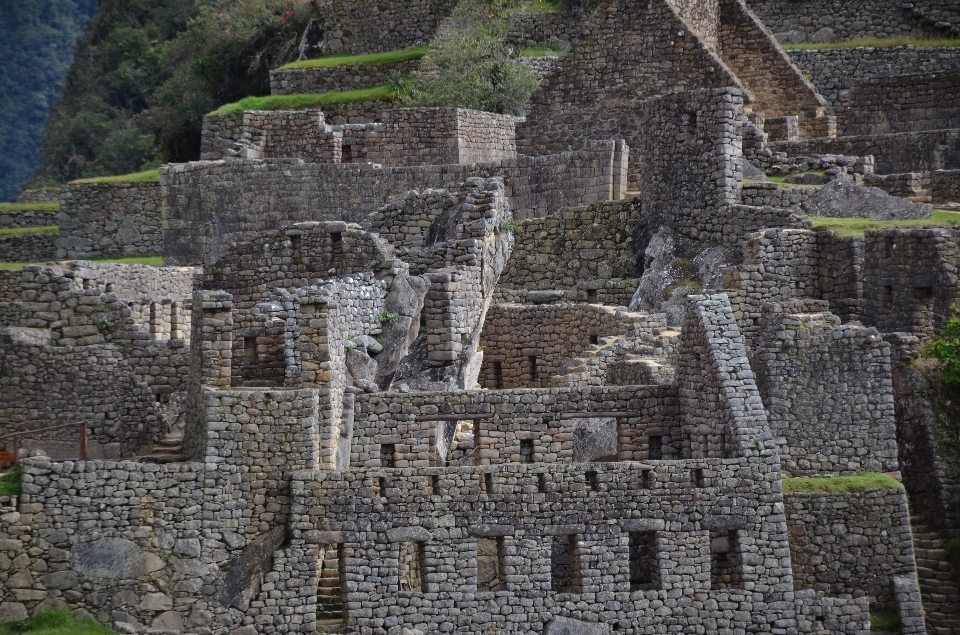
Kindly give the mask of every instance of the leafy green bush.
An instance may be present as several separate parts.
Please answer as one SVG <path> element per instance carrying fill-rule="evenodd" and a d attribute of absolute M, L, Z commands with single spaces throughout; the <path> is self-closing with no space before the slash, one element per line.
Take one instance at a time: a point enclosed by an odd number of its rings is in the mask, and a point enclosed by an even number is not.
<path fill-rule="evenodd" d="M 516 61 L 512 50 L 503 42 L 510 10 L 508 4 L 492 0 L 463 0 L 453 12 L 454 30 L 435 39 L 430 53 L 423 60 L 420 71 L 412 85 L 406 103 L 416 106 L 444 106 L 468 108 L 502 114 L 521 114 L 524 105 L 538 85 L 537 75 L 528 67 Z"/>
<path fill-rule="evenodd" d="M 113 631 L 92 619 L 81 617 L 68 609 L 40 609 L 34 617 L 26 621 L 10 623 L 0 626 L 0 635 L 115 635 Z"/>
<path fill-rule="evenodd" d="M 955 302 L 951 307 L 951 314 L 938 337 L 934 338 L 925 350 L 924 354 L 937 359 L 942 365 L 941 379 L 944 383 L 953 384 L 960 384 L 960 313 Z"/>
<path fill-rule="evenodd" d="M 15 467 L 0 477 L 0 496 L 17 496 L 21 493 L 22 477 L 22 472 L 19 467 Z"/>

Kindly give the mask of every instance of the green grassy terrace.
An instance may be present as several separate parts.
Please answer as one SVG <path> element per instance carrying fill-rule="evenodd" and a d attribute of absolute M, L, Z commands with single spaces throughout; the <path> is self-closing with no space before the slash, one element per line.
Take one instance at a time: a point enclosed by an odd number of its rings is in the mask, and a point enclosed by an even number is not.
<path fill-rule="evenodd" d="M 852 218 L 808 217 L 813 223 L 813 230 L 818 231 L 832 230 L 839 236 L 863 236 L 866 230 L 878 230 L 893 227 L 948 227 L 960 224 L 960 212 L 955 212 L 943 210 L 935 210 L 929 218 L 916 220 L 901 220 L 881 221 L 866 219 Z"/>
<path fill-rule="evenodd" d="M 108 183 L 131 183 L 152 182 L 159 181 L 160 178 L 158 169 L 153 169 L 140 172 L 121 175 L 96 177 L 75 180 L 70 182 L 72 184 Z"/>
<path fill-rule="evenodd" d="M 26 227 L 20 228 L 12 228 L 0 229 L 0 238 L 33 234 L 58 233 L 58 226 L 54 225 L 52 226 Z"/>
<path fill-rule="evenodd" d="M 906 36 L 896 36 L 889 38 L 859 38 L 845 41 L 824 43 L 805 43 L 783 44 L 783 48 L 787 50 L 796 50 L 801 49 L 812 50 L 865 48 L 863 47 L 876 48 L 905 46 L 922 47 L 960 47 L 960 39 L 954 38 L 940 38 L 936 39 L 914 38 Z"/>
<path fill-rule="evenodd" d="M 278 70 L 287 70 L 317 68 L 332 68 L 348 66 L 376 66 L 396 64 L 405 61 L 419 59 L 425 56 L 429 51 L 429 46 L 415 46 L 396 51 L 359 55 L 344 53 L 333 54 L 314 59 L 298 61 L 281 66 Z"/>
<path fill-rule="evenodd" d="M 68 609 L 41 609 L 35 616 L 26 621 L 9 623 L 0 626 L 0 635 L 116 635 L 113 631 L 92 619 L 81 617 Z"/>
<path fill-rule="evenodd" d="M 22 477 L 22 472 L 19 467 L 15 467 L 6 473 L 0 476 L 0 496 L 17 496 L 21 493 Z"/>
<path fill-rule="evenodd" d="M 145 255 L 141 256 L 135 256 L 104 258 L 89 259 L 90 261 L 100 263 L 139 264 L 148 265 L 158 267 L 163 266 L 163 260 L 161 255 Z M 28 265 L 44 265 L 48 262 L 0 262 L 0 270 L 19 270 Z"/>
<path fill-rule="evenodd" d="M 0 213 L 12 211 L 28 211 L 51 212 L 57 212 L 61 209 L 59 203 L 0 203 Z"/>
<path fill-rule="evenodd" d="M 782 489 L 784 494 L 799 493 L 837 493 L 860 492 L 882 489 L 903 489 L 902 484 L 895 479 L 884 474 L 873 472 L 866 472 L 853 476 L 823 477 L 782 478 Z"/>
<path fill-rule="evenodd" d="M 236 114 L 252 110 L 296 110 L 320 107 L 325 105 L 375 101 L 380 100 L 391 101 L 395 98 L 392 90 L 386 85 L 363 89 L 316 94 L 281 95 L 277 96 L 248 97 L 236 102 L 222 106 L 209 114 L 213 115 Z"/>

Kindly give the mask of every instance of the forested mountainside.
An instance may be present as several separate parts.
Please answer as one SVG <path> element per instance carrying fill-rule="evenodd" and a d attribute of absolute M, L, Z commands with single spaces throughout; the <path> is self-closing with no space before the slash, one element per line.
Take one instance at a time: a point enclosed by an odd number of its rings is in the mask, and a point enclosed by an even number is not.
<path fill-rule="evenodd" d="M 79 43 L 60 100 L 55 104 L 43 136 L 43 160 L 33 182 L 57 181 L 145 170 L 166 161 L 183 161 L 198 158 L 202 116 L 220 105 L 246 96 L 269 94 L 268 70 L 288 60 L 295 52 L 298 37 L 313 11 L 311 4 L 296 0 L 102 0 Z"/>
<path fill-rule="evenodd" d="M 53 104 L 61 94 L 65 76 L 73 58 L 74 44 L 98 6 L 96 0 L 6 0 L 0 3 L 0 202 L 15 197 L 23 183 L 29 180 L 41 162 L 41 138 Z"/>

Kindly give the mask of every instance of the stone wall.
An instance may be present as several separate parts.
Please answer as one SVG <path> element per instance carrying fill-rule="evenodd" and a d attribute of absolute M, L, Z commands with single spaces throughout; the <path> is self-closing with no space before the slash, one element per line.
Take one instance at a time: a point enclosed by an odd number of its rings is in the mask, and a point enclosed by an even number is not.
<path fill-rule="evenodd" d="M 0 229 L 27 227 L 38 227 L 55 226 L 58 222 L 58 212 L 54 211 L 14 210 L 5 210 L 0 212 Z"/>
<path fill-rule="evenodd" d="M 270 71 L 270 91 L 272 95 L 317 94 L 355 90 L 388 84 L 392 73 L 398 72 L 405 77 L 420 67 L 420 57 L 396 63 L 387 64 L 340 66 L 324 68 L 279 69 Z"/>
<path fill-rule="evenodd" d="M 45 231 L 36 233 L 32 232 L 24 235 L 4 236 L 0 237 L 0 261 L 7 262 L 16 262 L 45 261 L 54 259 L 57 255 L 59 246 L 59 235 L 57 231 Z"/>
<path fill-rule="evenodd" d="M 5 301 L 15 300 L 19 299 L 20 293 L 20 287 L 21 271 L 13 270 L 0 270 L 0 300 Z"/>
<path fill-rule="evenodd" d="M 178 264 L 212 263 L 222 255 L 229 244 L 297 222 L 310 220 L 358 222 L 383 205 L 399 199 L 410 189 L 440 188 L 455 189 L 470 176 L 503 177 L 515 219 L 544 216 L 549 210 L 610 200 L 622 196 L 622 166 L 626 158 L 614 142 L 595 142 L 587 150 L 537 157 L 520 157 L 491 164 L 463 166 L 435 166 L 380 168 L 367 165 L 306 164 L 295 160 L 232 160 L 173 165 L 162 168 L 164 207 L 167 223 L 164 233 L 164 254 L 167 262 Z"/>
<path fill-rule="evenodd" d="M 893 387 L 891 383 L 890 347 L 874 329 L 852 324 L 841 325 L 838 317 L 826 311 L 827 301 L 795 300 L 781 303 L 769 303 L 763 308 L 762 330 L 756 352 L 757 383 L 767 409 L 770 428 L 781 447 L 781 465 L 785 476 L 806 476 L 836 474 L 852 475 L 864 471 L 886 472 L 898 469 Z"/>
<path fill-rule="evenodd" d="M 432 39 L 441 20 L 450 13 L 456 5 L 455 0 L 390 0 L 386 1 L 322 0 L 317 5 L 323 27 L 323 39 L 321 52 L 325 54 L 341 52 L 360 54 L 393 51 L 414 45 L 427 43 Z"/>
<path fill-rule="evenodd" d="M 60 186 L 50 187 L 22 190 L 15 200 L 16 203 L 24 203 L 28 204 L 35 203 L 55 203 L 59 202 L 61 189 Z"/>
<path fill-rule="evenodd" d="M 960 70 L 931 73 L 891 76 L 867 80 L 856 80 L 852 85 L 847 106 L 845 134 L 850 135 L 882 134 L 960 128 Z"/>
<path fill-rule="evenodd" d="M 642 261 L 634 246 L 634 234 L 641 217 L 641 203 L 639 197 L 619 201 L 559 210 L 543 218 L 523 220 L 516 231 L 514 249 L 496 290 L 496 297 L 502 301 L 526 303 L 529 290 L 564 290 L 564 297 L 569 300 L 597 302 L 624 306 L 628 305 L 642 270 Z"/>
<path fill-rule="evenodd" d="M 480 340 L 484 350 L 484 363 L 481 370 L 480 385 L 490 389 L 506 389 L 524 387 L 541 387 L 550 385 L 550 378 L 560 372 L 564 365 L 606 336 L 627 336 L 638 337 L 645 332 L 649 334 L 659 322 L 651 323 L 645 314 L 633 313 L 596 304 L 561 304 L 542 305 L 499 304 L 492 307 L 487 314 Z"/>
<path fill-rule="evenodd" d="M 770 142 L 769 149 L 774 152 L 784 152 L 791 156 L 836 155 L 859 156 L 874 155 L 875 173 L 882 174 L 931 171 L 939 169 L 960 169 L 960 129 L 839 137 L 829 139 L 817 139 L 794 141 Z"/>
<path fill-rule="evenodd" d="M 932 172 L 931 183 L 931 203 L 938 204 L 951 202 L 956 203 L 960 203 L 960 170 L 936 170 Z"/>
<path fill-rule="evenodd" d="M 162 251 L 161 195 L 159 182 L 138 183 L 102 183 L 68 184 L 62 192 L 59 221 L 60 241 L 58 257 L 76 259 L 121 255 L 158 254 Z"/>
<path fill-rule="evenodd" d="M 540 45 L 554 37 L 561 42 L 568 44 L 578 37 L 584 17 L 583 12 L 567 5 L 566 11 L 515 13 L 510 16 L 506 42 L 518 48 L 529 47 Z"/>
<path fill-rule="evenodd" d="M 851 594 L 855 596 L 866 594 L 870 599 L 871 607 L 890 610 L 898 609 L 894 588 L 894 579 L 900 577 L 915 577 L 916 573 L 906 494 L 902 488 L 839 493 L 805 492 L 789 493 L 784 495 L 795 589 L 812 588 L 829 595 Z M 905 627 L 915 627 L 909 617 L 901 614 L 901 621 Z"/>
<path fill-rule="evenodd" d="M 325 123 L 324 112 L 319 109 L 299 110 L 269 110 L 204 116 L 201 138 L 201 160 L 210 160 L 239 157 L 249 159 L 278 158 L 296 158 L 318 163 L 340 163 L 340 145 Z"/>
<path fill-rule="evenodd" d="M 960 22 L 955 6 L 950 10 L 949 0 L 921 1 L 908 5 L 896 0 L 855 0 L 839 3 L 832 0 L 748 0 L 750 7 L 781 42 L 826 42 L 868 37 L 885 38 L 900 36 L 923 37 L 949 35 L 949 28 L 938 28 L 935 24 L 951 13 L 957 26 Z M 923 19 L 923 15 L 938 16 L 930 22 Z"/>
<path fill-rule="evenodd" d="M 764 206 L 788 208 L 799 208 L 802 203 L 819 192 L 821 187 L 813 186 L 794 186 L 787 184 L 779 184 L 771 182 L 750 182 L 744 183 L 741 194 L 743 203 L 750 206 Z"/>

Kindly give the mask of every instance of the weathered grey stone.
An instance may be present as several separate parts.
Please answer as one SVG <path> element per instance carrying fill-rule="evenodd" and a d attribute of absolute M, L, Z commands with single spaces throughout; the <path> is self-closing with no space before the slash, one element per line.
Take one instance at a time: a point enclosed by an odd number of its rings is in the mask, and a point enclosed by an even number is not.
<path fill-rule="evenodd" d="M 139 605 L 139 610 L 156 611 L 167 611 L 171 609 L 173 605 L 173 600 L 167 595 L 163 593 L 149 593 L 144 595 Z"/>
<path fill-rule="evenodd" d="M 564 290 L 532 290 L 527 292 L 527 302 L 534 304 L 545 304 L 562 300 L 565 294 Z"/>
<path fill-rule="evenodd" d="M 0 624 L 4 624 L 28 619 L 29 615 L 24 604 L 17 602 L 2 602 L 0 605 Z"/>
<path fill-rule="evenodd" d="M 563 617 L 555 617 L 545 626 L 544 635 L 607 635 L 611 632 L 609 627 L 606 623 L 589 622 Z"/>
<path fill-rule="evenodd" d="M 141 577 L 147 573 L 146 555 L 141 548 L 131 541 L 120 538 L 103 538 L 89 542 L 82 543 L 73 547 L 70 553 L 71 567 L 85 577 L 104 579 L 131 579 Z"/>
<path fill-rule="evenodd" d="M 591 462 L 600 459 L 616 458 L 618 451 L 618 435 L 616 418 L 585 418 L 574 420 L 573 445 L 573 460 L 578 463 Z"/>
<path fill-rule="evenodd" d="M 847 180 L 835 179 L 824 186 L 819 193 L 808 199 L 802 205 L 803 211 L 812 216 L 840 217 L 849 218 L 868 218 L 878 220 L 901 220 L 926 218 L 932 214 L 932 207 L 927 204 L 910 202 L 903 199 L 891 196 L 879 188 L 855 185 Z"/>
<path fill-rule="evenodd" d="M 263 574 L 271 570 L 276 550 L 285 542 L 287 535 L 287 527 L 284 525 L 275 527 L 247 545 L 240 555 L 230 560 L 221 568 L 222 572 L 216 594 L 217 601 L 221 606 L 237 608 L 249 602 L 259 591 Z"/>

